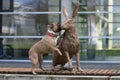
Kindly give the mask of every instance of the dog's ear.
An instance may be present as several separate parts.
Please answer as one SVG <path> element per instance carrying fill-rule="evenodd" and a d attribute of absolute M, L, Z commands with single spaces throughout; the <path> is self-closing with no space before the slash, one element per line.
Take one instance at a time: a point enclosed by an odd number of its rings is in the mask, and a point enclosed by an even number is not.
<path fill-rule="evenodd" d="M 48 24 L 47 23 L 47 27 L 50 27 L 52 25 Z"/>
<path fill-rule="evenodd" d="M 54 22 L 53 25 L 58 26 L 60 24 L 58 22 Z"/>
<path fill-rule="evenodd" d="M 57 24 L 56 24 L 58 28 L 58 32 L 59 31 L 63 30 L 61 28 L 61 24 L 57 22 Z"/>
<path fill-rule="evenodd" d="M 59 23 L 56 24 L 58 25 L 56 26 L 61 27 L 61 24 Z"/>
<path fill-rule="evenodd" d="M 48 24 L 47 27 L 49 28 L 53 28 L 53 24 Z"/>
<path fill-rule="evenodd" d="M 55 22 L 52 24 L 56 25 L 59 23 Z"/>

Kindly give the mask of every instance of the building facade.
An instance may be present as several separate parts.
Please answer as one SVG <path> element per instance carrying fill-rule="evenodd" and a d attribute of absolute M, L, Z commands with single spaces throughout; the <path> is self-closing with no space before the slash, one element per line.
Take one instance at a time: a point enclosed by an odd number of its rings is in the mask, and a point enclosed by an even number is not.
<path fill-rule="evenodd" d="M 46 24 L 54 22 L 57 22 L 62 23 L 65 19 L 65 18 L 61 11 L 61 7 L 64 5 L 71 16 L 72 12 L 74 6 L 74 3 L 79 2 L 80 4 L 78 14 L 75 18 L 74 22 L 79 36 L 80 42 L 81 56 L 81 60 L 97 60 L 95 61 L 104 60 L 120 60 L 120 53 L 119 55 L 120 49 L 120 28 L 119 24 L 120 20 L 120 13 L 119 8 L 120 4 L 120 0 L 1 0 L 0 11 L 0 48 L 1 60 L 2 58 L 9 59 L 28 59 L 28 55 L 27 54 L 30 47 L 36 42 L 44 35 L 45 35 L 46 29 Z M 51 54 L 47 54 L 44 58 L 48 60 L 52 59 Z"/>

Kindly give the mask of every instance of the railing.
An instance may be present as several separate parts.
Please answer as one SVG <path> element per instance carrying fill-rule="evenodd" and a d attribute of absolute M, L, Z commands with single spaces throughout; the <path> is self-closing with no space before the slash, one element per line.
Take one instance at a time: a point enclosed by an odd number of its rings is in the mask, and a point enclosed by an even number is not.
<path fill-rule="evenodd" d="M 93 38 L 102 39 L 120 39 L 120 36 L 78 36 L 79 39 L 89 39 Z M 44 36 L 0 36 L 0 38 L 42 38 Z"/>
<path fill-rule="evenodd" d="M 0 12 L 0 14 L 4 14 L 5 15 L 10 14 L 8 15 L 15 14 L 61 14 L 63 12 L 24 12 L 20 11 L 22 12 Z M 120 12 L 113 12 L 103 11 L 97 12 L 99 11 L 85 11 L 87 12 L 80 11 L 82 12 L 78 12 L 78 14 L 103 14 L 116 13 L 116 14 L 120 13 Z"/>

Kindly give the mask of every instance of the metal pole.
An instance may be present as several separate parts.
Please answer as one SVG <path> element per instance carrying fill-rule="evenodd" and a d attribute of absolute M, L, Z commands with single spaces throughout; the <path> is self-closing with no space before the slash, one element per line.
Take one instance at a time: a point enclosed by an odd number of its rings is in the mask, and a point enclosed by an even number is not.
<path fill-rule="evenodd" d="M 0 55 L 2 58 L 3 54 L 3 46 L 2 42 L 3 38 L 0 38 Z M 2 35 L 2 14 L 0 14 L 0 35 Z M 2 12 L 2 8 L 3 4 L 2 6 L 3 0 L 1 0 L 0 5 L 0 12 Z"/>

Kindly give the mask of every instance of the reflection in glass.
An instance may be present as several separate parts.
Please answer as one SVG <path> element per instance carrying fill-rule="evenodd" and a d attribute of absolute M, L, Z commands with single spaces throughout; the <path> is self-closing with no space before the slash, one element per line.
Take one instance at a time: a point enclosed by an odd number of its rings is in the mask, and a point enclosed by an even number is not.
<path fill-rule="evenodd" d="M 3 6 L 2 7 L 3 10 L 9 10 L 10 8 L 10 0 L 3 0 L 2 3 Z"/>
<path fill-rule="evenodd" d="M 120 56 L 119 51 L 120 53 L 120 39 L 106 38 L 95 38 L 96 40 L 96 46 L 94 46 L 94 51 L 92 48 L 90 51 L 91 46 L 88 45 L 91 35 L 91 33 L 95 35 L 97 34 L 97 37 L 110 36 L 117 36 L 119 37 L 120 32 L 120 28 L 119 24 L 120 20 L 120 13 L 119 8 L 120 4 L 120 0 L 75 0 L 80 2 L 80 5 L 79 12 L 85 11 L 83 12 L 88 12 L 88 14 L 78 14 L 77 17 L 75 17 L 74 21 L 80 40 L 81 45 L 80 45 L 82 60 L 88 60 L 88 57 L 92 57 L 87 55 L 88 51 L 92 52 L 90 53 L 95 53 L 95 57 L 91 60 L 109 60 L 114 58 L 115 60 L 118 59 L 116 56 Z M 60 22 L 60 18 L 61 19 L 59 14 L 36 14 L 32 13 L 34 14 L 18 14 L 6 15 L 2 15 L 2 35 L 9 36 L 41 36 L 45 35 L 46 29 L 46 24 L 54 22 Z M 14 12 L 56 12 L 60 11 L 61 5 L 61 0 L 14 0 Z M 16 58 L 17 59 L 21 58 L 22 60 L 23 58 L 26 59 L 27 57 L 27 52 L 30 47 L 36 42 L 41 39 L 35 39 L 21 38 L 19 39 L 13 38 L 9 39 L 3 39 L 3 43 L 4 53 L 5 54 L 14 59 Z M 4 1 L 3 4 L 7 6 L 3 6 L 3 9 L 8 9 L 10 4 L 9 0 L 2 0 Z M 91 10 L 91 6 L 89 5 L 88 1 L 94 1 L 92 4 L 94 3 L 94 10 Z M 102 12 L 115 12 L 113 13 L 99 13 L 93 14 L 89 13 L 90 11 L 97 12 L 97 11 Z M 93 19 L 89 19 L 90 14 L 91 15 L 94 16 Z M 94 23 L 94 28 L 90 28 L 92 24 L 93 21 Z M 82 37 L 89 37 L 87 38 L 80 38 Z M 96 37 L 94 36 L 92 35 L 92 37 Z M 104 20 L 107 19 L 108 21 Z M 48 59 L 48 55 L 47 58 L 45 59 Z M 10 51 L 11 49 L 11 53 Z"/>

